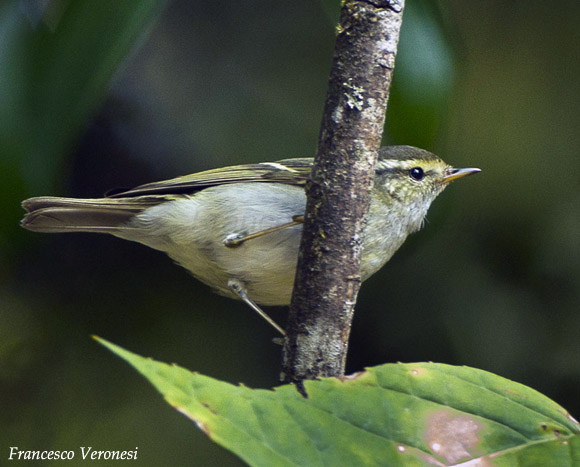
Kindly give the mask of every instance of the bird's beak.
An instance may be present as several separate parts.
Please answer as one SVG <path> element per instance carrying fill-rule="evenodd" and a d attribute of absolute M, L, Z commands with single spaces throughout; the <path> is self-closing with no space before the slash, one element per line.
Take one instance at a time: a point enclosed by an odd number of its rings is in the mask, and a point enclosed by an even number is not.
<path fill-rule="evenodd" d="M 444 183 L 448 183 L 454 180 L 473 174 L 481 172 L 481 169 L 477 168 L 467 168 L 457 169 L 451 168 L 447 170 L 446 174 L 443 178 Z"/>

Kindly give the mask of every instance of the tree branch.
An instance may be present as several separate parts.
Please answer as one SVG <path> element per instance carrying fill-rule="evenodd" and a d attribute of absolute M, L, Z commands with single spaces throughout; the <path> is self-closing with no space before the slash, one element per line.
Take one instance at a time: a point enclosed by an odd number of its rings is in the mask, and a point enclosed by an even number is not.
<path fill-rule="evenodd" d="M 308 199 L 297 271 L 284 348 L 283 372 L 287 381 L 297 381 L 325 376 L 340 376 L 344 374 L 347 347 L 356 299 L 361 281 L 359 271 L 366 213 L 368 209 L 376 159 L 382 136 L 388 97 L 404 8 L 404 0 L 345 0 L 342 6 L 315 164 L 306 191 Z"/>

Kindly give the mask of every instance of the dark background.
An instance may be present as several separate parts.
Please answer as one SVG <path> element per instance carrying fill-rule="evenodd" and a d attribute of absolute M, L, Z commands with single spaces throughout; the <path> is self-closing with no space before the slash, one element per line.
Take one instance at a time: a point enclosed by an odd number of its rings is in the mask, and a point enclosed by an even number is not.
<path fill-rule="evenodd" d="M 133 351 L 250 388 L 278 385 L 281 349 L 270 342 L 274 332 L 243 304 L 215 295 L 158 252 L 110 237 L 85 234 L 53 236 L 29 233 L 18 227 L 21 199 L 39 195 L 98 197 L 112 187 L 124 187 L 230 164 L 314 155 L 332 52 L 338 1 L 171 1 L 113 77 L 106 98 L 57 155 L 13 144 L 11 125 L 24 126 L 31 135 L 46 129 L 39 120 L 21 118 L 6 81 L 0 80 L 0 194 L 0 465 L 7 457 L 7 445 L 28 449 L 132 449 L 139 446 L 139 466 L 202 465 L 239 465 L 241 461 L 210 442 L 190 421 L 171 409 L 139 375 L 89 338 L 94 333 Z M 485 172 L 453 184 L 432 206 L 425 229 L 414 235 L 385 267 L 362 286 L 352 332 L 348 372 L 387 362 L 435 361 L 484 369 L 531 386 L 580 416 L 580 312 L 580 130 L 580 3 L 572 1 L 482 2 L 407 0 L 384 143 L 411 144 L 434 151 L 456 167 L 479 166 Z M 9 1 L 0 8 L 0 78 L 22 80 L 27 67 L 10 69 L 10 56 L 23 53 L 8 36 L 6 26 L 28 11 L 27 2 Z M 277 322 L 285 323 L 285 309 L 268 309 Z"/>

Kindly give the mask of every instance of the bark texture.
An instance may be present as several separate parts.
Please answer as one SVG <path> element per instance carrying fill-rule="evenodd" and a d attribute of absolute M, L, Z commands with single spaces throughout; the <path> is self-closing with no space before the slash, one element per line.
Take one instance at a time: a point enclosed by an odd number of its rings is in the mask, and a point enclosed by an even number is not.
<path fill-rule="evenodd" d="M 365 217 L 368 209 L 376 159 L 382 136 L 388 97 L 404 8 L 404 0 L 345 0 L 342 6 L 322 123 L 312 176 L 306 187 L 308 199 L 297 273 L 284 348 L 283 371 L 285 380 L 294 382 L 325 376 L 343 376 L 349 337 L 355 304 L 361 281 L 359 272 Z"/>

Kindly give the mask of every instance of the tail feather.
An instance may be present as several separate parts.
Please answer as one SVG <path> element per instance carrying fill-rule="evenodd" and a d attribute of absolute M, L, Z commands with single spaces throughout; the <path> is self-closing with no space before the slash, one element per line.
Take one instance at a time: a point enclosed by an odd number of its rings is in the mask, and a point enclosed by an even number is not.
<path fill-rule="evenodd" d="M 82 232 L 117 233 L 130 228 L 128 224 L 132 217 L 149 207 L 160 202 L 160 199 L 111 199 L 107 198 L 97 199 L 82 199 L 51 197 L 39 197 L 26 200 L 21 205 L 28 212 L 20 224 L 25 228 L 32 231 L 49 233 L 68 232 Z"/>

